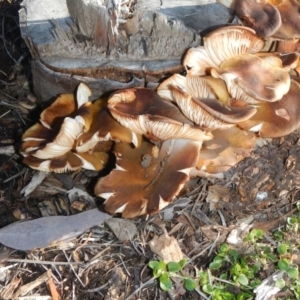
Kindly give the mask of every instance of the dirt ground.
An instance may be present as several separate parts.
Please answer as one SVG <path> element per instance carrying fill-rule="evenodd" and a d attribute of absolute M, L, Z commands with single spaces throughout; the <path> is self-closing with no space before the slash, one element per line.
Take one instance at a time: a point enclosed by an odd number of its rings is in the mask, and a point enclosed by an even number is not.
<path fill-rule="evenodd" d="M 201 269 L 208 265 L 218 244 L 225 240 L 230 227 L 242 218 L 252 215 L 257 223 L 267 231 L 278 227 L 286 214 L 294 208 L 294 204 L 299 197 L 300 185 L 300 146 L 299 131 L 286 137 L 266 142 L 235 167 L 224 174 L 224 178 L 201 179 L 197 178 L 191 180 L 180 197 L 182 201 L 191 200 L 183 207 L 176 207 L 175 212 L 168 220 L 163 212 L 149 217 L 141 217 L 130 221 L 137 229 L 136 236 L 121 242 L 107 225 L 102 225 L 92 228 L 74 240 L 68 241 L 58 247 L 52 247 L 30 251 L 16 251 L 0 245 L 0 299 L 11 299 L 26 296 L 38 295 L 42 298 L 25 298 L 29 299 L 60 299 L 88 299 L 201 299 L 197 292 L 187 292 L 182 295 L 162 292 L 155 281 L 151 281 L 151 272 L 147 265 L 150 260 L 157 259 L 157 255 L 150 249 L 148 242 L 156 235 L 160 235 L 166 232 L 177 240 L 183 253 L 191 259 L 191 266 Z M 0 1 L 0 192 L 0 228 L 19 220 L 31 219 L 52 215 L 71 215 L 90 208 L 90 204 L 83 196 L 70 203 L 66 192 L 76 186 L 92 194 L 92 185 L 99 176 L 97 172 L 85 171 L 62 174 L 50 174 L 36 190 L 26 197 L 20 192 L 36 172 L 22 164 L 22 158 L 18 151 L 22 134 L 25 130 L 37 121 L 44 105 L 35 98 L 31 85 L 30 68 L 30 56 L 20 36 L 18 24 L 18 2 Z M 208 192 L 216 187 L 223 187 L 213 208 L 207 198 Z M 140 286 L 150 280 L 150 285 Z"/>

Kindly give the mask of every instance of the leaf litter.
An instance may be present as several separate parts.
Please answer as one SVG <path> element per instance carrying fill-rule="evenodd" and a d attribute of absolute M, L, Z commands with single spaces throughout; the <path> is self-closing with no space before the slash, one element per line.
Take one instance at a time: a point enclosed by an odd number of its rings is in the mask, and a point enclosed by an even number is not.
<path fill-rule="evenodd" d="M 36 190 L 26 190 L 26 195 L 20 192 L 29 185 L 36 173 L 21 164 L 18 152 L 12 150 L 18 148 L 18 142 L 24 130 L 36 121 L 37 110 L 41 111 L 29 88 L 28 63 L 25 58 L 22 73 L 15 74 L 12 86 L 3 73 L 9 73 L 9 67 L 13 67 L 14 62 L 6 69 L 1 69 L 0 102 L 1 135 L 0 156 L 1 169 L 0 192 L 0 241 L 2 245 L 0 249 L 0 299 L 33 299 L 37 300 L 56 299 L 135 299 L 166 299 L 174 297 L 160 290 L 155 283 L 147 266 L 149 261 L 161 257 L 166 258 L 160 249 L 168 249 L 172 261 L 177 252 L 187 257 L 197 269 L 206 268 L 217 246 L 231 235 L 236 244 L 249 229 L 247 226 L 254 228 L 258 226 L 268 231 L 278 228 L 283 220 L 291 213 L 300 194 L 300 147 L 299 130 L 284 138 L 269 141 L 262 141 L 262 146 L 253 152 L 250 156 L 219 178 L 201 179 L 196 178 L 189 181 L 179 198 L 178 204 L 174 203 L 156 215 L 131 220 L 123 236 L 118 236 L 122 223 L 115 232 L 101 220 L 101 216 L 112 222 L 113 218 L 94 208 L 94 198 L 82 197 L 83 186 L 87 187 L 90 197 L 90 185 L 99 175 L 89 171 L 69 173 L 59 176 L 50 174 L 36 183 Z M 16 24 L 12 19 L 16 18 L 17 4 L 12 2 L 6 7 L 9 16 L 6 21 L 12 32 L 10 38 L 17 41 Z M 26 49 L 19 47 L 11 47 L 7 50 L 0 48 L 1 61 L 7 60 L 6 50 L 19 59 L 24 55 L 19 49 Z M 54 217 L 42 217 L 41 204 L 47 207 L 51 202 Z M 200 299 L 196 291 L 181 296 L 181 299 Z M 24 108 L 25 101 L 30 103 L 32 109 Z M 49 222 L 54 225 L 53 230 L 47 230 Z M 169 248 L 170 240 L 176 246 Z M 247 217 L 251 218 L 251 223 L 245 222 Z M 212 190 L 218 191 L 212 196 Z M 3 80 L 10 84 L 2 84 Z M 22 250 L 16 251 L 10 248 Z"/>

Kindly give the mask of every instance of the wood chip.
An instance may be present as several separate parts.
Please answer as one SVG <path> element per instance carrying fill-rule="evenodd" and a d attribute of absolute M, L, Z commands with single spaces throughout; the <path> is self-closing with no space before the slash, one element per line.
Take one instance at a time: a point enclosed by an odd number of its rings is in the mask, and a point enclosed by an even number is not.
<path fill-rule="evenodd" d="M 133 238 L 137 233 L 137 229 L 135 225 L 131 220 L 115 218 L 111 218 L 113 219 L 109 219 L 105 222 L 113 232 L 120 241 L 132 240 Z"/>
<path fill-rule="evenodd" d="M 174 237 L 170 236 L 166 233 L 160 236 L 155 235 L 153 239 L 149 242 L 149 244 L 151 251 L 157 254 L 163 261 L 167 263 L 170 262 L 179 262 L 182 258 L 183 260 L 184 256 L 177 241 Z"/>

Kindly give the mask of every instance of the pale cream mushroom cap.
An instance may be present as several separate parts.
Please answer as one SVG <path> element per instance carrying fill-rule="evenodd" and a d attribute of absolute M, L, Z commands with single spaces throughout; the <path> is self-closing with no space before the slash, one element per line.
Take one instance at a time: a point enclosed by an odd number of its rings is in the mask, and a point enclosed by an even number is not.
<path fill-rule="evenodd" d="M 278 58 L 277 60 L 278 66 L 274 66 L 275 58 L 272 59 L 272 65 L 267 60 L 251 54 L 245 54 L 228 60 L 221 64 L 220 68 L 212 70 L 212 74 L 214 77 L 223 79 L 226 83 L 229 92 L 233 98 L 245 101 L 251 104 L 256 103 L 259 101 L 266 101 L 270 102 L 279 100 L 289 91 L 290 85 L 290 77 L 287 71 L 281 67 L 283 62 Z"/>

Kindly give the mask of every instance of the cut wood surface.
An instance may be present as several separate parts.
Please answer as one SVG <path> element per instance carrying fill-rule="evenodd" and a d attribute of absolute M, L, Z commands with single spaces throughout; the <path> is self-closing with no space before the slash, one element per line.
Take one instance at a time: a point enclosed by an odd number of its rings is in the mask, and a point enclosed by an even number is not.
<path fill-rule="evenodd" d="M 230 17 L 230 11 L 213 0 L 165 1 L 150 1 L 140 0 L 136 2 L 132 1 L 108 0 L 80 0 L 76 1 L 68 0 L 24 0 L 20 15 L 21 33 L 29 48 L 33 58 L 32 65 L 34 88 L 37 96 L 42 100 L 46 100 L 60 93 L 73 91 L 80 82 L 84 82 L 92 89 L 94 98 L 112 90 L 137 86 L 155 87 L 159 81 L 172 74 L 182 70 L 181 57 L 188 48 L 200 45 L 201 41 L 200 31 L 212 26 L 226 24 Z"/>

